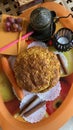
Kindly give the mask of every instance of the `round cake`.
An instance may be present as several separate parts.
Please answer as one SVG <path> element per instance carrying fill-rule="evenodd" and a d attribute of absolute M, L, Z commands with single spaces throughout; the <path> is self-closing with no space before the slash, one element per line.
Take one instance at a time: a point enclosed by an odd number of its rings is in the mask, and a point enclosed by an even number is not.
<path fill-rule="evenodd" d="M 60 64 L 58 59 L 56 55 L 52 52 L 48 50 L 48 48 L 41 47 L 39 46 L 34 46 L 36 47 L 32 47 L 25 50 L 17 56 L 14 66 L 14 71 L 17 82 L 19 86 L 20 87 L 30 92 L 38 93 L 39 92 L 45 91 L 55 86 L 59 80 L 60 76 Z"/>

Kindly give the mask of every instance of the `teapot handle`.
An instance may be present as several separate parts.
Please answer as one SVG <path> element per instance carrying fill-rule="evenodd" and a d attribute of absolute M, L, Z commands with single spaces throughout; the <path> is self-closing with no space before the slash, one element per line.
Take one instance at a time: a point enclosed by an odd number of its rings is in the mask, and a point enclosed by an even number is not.
<path fill-rule="evenodd" d="M 65 18 L 63 19 L 70 17 L 70 16 L 73 17 L 73 14 L 69 13 L 67 16 L 63 16 L 56 18 L 54 22 L 56 23 L 59 22 L 60 19 Z"/>
<path fill-rule="evenodd" d="M 56 12 L 55 11 L 51 11 L 52 17 L 55 18 L 56 16 Z"/>

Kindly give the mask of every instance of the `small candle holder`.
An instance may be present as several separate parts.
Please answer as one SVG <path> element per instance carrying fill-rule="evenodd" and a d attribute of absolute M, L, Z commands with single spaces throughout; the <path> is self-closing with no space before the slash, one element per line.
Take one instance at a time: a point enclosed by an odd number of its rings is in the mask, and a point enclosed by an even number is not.
<path fill-rule="evenodd" d="M 54 35 L 53 39 L 53 43 L 56 49 L 62 52 L 65 51 L 66 51 L 70 50 L 73 46 L 73 32 L 68 28 L 61 28 L 61 29 L 57 31 L 58 32 Z"/>

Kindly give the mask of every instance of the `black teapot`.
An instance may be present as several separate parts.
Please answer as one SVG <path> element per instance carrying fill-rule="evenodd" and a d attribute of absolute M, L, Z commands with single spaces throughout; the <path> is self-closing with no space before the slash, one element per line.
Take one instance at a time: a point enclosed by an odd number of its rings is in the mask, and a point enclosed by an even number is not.
<path fill-rule="evenodd" d="M 54 11 L 50 11 L 46 8 L 42 7 L 41 7 L 34 9 L 31 13 L 30 18 L 30 22 L 28 26 L 28 31 L 34 31 L 34 33 L 32 35 L 33 38 L 38 40 L 45 41 L 50 40 L 51 37 L 54 33 L 56 28 L 56 24 L 55 24 L 54 20 L 56 16 L 56 13 Z"/>

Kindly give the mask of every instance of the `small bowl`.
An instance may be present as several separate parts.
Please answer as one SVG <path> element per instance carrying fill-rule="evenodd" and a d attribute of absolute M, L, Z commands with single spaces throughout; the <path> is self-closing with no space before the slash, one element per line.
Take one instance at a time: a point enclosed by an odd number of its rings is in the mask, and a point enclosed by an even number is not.
<path fill-rule="evenodd" d="M 54 36 L 53 41 L 54 46 L 57 50 L 62 52 L 70 50 L 72 47 L 73 33 L 69 28 L 60 28 L 62 29 L 58 30 Z"/>

